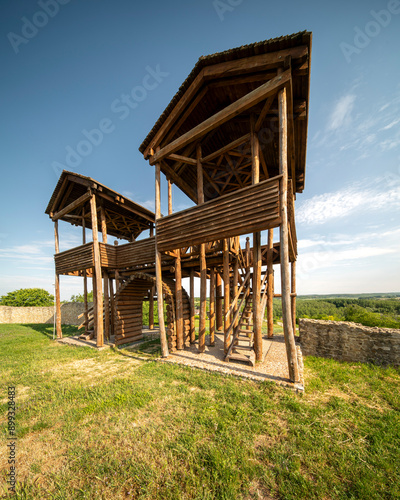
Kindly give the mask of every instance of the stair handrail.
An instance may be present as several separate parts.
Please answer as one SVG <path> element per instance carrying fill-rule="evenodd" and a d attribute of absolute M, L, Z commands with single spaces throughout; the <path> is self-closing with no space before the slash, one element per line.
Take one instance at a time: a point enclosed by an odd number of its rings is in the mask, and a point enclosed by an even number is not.
<path fill-rule="evenodd" d="M 250 276 L 250 269 L 246 274 L 246 275 L 235 296 L 231 304 L 229 309 L 225 315 L 225 319 L 227 319 L 232 312 L 235 307 L 239 297 L 242 292 L 244 287 L 249 280 Z"/>

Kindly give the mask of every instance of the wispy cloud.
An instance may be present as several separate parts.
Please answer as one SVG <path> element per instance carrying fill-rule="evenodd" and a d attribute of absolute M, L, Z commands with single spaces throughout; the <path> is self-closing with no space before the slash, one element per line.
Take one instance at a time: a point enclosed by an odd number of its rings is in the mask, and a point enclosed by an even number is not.
<path fill-rule="evenodd" d="M 323 224 L 333 219 L 349 216 L 362 209 L 365 212 L 400 209 L 400 191 L 397 186 L 388 187 L 387 182 L 382 178 L 377 178 L 364 183 L 355 183 L 340 190 L 335 192 L 330 192 L 315 196 L 304 202 L 298 207 L 296 219 L 299 223 L 315 225 Z"/>
<path fill-rule="evenodd" d="M 346 127 L 350 124 L 352 120 L 352 116 L 351 116 L 356 98 L 355 94 L 347 94 L 349 95 L 342 96 L 337 102 L 330 117 L 328 124 L 328 129 L 332 131 L 341 128 Z"/>

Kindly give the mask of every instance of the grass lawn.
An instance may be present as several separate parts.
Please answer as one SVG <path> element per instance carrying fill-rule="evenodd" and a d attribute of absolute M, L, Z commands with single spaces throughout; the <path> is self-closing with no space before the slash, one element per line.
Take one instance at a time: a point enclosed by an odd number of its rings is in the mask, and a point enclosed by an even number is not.
<path fill-rule="evenodd" d="M 155 362 L 153 357 L 160 350 L 156 341 L 150 342 L 135 350 L 95 350 L 58 344 L 52 340 L 52 325 L 0 325 L 1 424 L 0 497 L 7 498 L 6 475 L 9 471 L 6 454 L 7 422 L 7 386 L 15 386 L 17 393 L 17 499 L 200 499 L 391 499 L 400 498 L 400 370 L 363 364 L 351 364 L 309 357 L 305 359 L 306 393 L 301 396 L 271 383 L 257 383 L 189 369 L 185 367 Z M 75 328 L 65 327 L 72 335 Z"/>

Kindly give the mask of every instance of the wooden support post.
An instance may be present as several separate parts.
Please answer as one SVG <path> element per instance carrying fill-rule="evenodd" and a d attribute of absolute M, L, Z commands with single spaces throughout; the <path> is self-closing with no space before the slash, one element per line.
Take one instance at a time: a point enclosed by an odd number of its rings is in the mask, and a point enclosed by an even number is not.
<path fill-rule="evenodd" d="M 205 348 L 206 315 L 206 295 L 207 279 L 205 251 L 205 244 L 201 242 L 200 247 L 200 306 L 199 329 L 199 352 L 204 352 Z M 198 205 L 204 203 L 203 176 L 203 169 L 201 159 L 202 153 L 200 144 L 196 144 L 197 177 L 197 197 Z"/>
<path fill-rule="evenodd" d="M 284 333 L 288 362 L 290 380 L 293 382 L 299 382 L 299 373 L 297 359 L 297 354 L 293 330 L 290 297 L 290 281 L 289 258 L 288 229 L 287 197 L 288 173 L 287 136 L 287 104 L 286 89 L 285 87 L 278 93 L 279 113 L 279 173 L 283 175 L 280 181 L 280 214 L 281 218 L 280 233 L 280 250 L 281 272 L 282 316 Z"/>
<path fill-rule="evenodd" d="M 154 286 L 150 288 L 149 295 L 149 329 L 154 329 L 154 298 L 155 288 Z"/>
<path fill-rule="evenodd" d="M 182 291 L 182 282 L 181 259 L 181 252 L 179 248 L 177 251 L 177 256 L 175 260 L 175 290 L 176 312 L 176 335 L 177 339 L 176 341 L 178 350 L 184 349 L 184 343 L 183 320 L 183 314 Z"/>
<path fill-rule="evenodd" d="M 262 361 L 263 356 L 262 333 L 261 300 L 261 269 L 262 265 L 261 246 L 261 232 L 257 232 L 253 234 L 253 271 L 252 290 L 253 312 L 254 345 L 256 357 L 256 361 Z M 255 118 L 253 114 L 251 117 L 251 139 L 252 161 L 252 184 L 259 184 L 260 157 L 260 149 L 258 135 L 255 131 Z"/>
<path fill-rule="evenodd" d="M 237 289 L 238 291 L 239 273 L 239 261 L 237 257 L 236 258 L 234 262 L 233 273 L 233 286 L 232 293 L 233 297 L 236 297 Z M 235 317 L 238 307 L 238 301 L 236 301 L 235 305 L 232 312 L 232 318 Z M 235 322 L 234 327 L 236 327 L 237 326 L 239 321 L 239 317 L 238 317 Z"/>
<path fill-rule="evenodd" d="M 170 179 L 168 179 L 168 215 L 170 215 L 173 213 L 172 204 L 172 183 Z"/>
<path fill-rule="evenodd" d="M 150 223 L 149 234 L 150 237 L 153 237 L 154 235 L 154 224 L 152 223 Z"/>
<path fill-rule="evenodd" d="M 92 271 L 92 281 L 93 301 L 93 321 L 94 335 L 97 331 L 97 320 L 98 322 L 97 313 L 97 302 L 96 285 L 96 276 L 95 269 L 93 266 Z"/>
<path fill-rule="evenodd" d="M 194 293 L 194 271 L 193 267 L 190 271 L 190 342 L 192 345 L 195 341 L 195 303 L 194 298 L 195 300 Z"/>
<path fill-rule="evenodd" d="M 96 343 L 97 347 L 102 347 L 104 344 L 103 312 L 103 301 L 102 278 L 100 254 L 98 235 L 98 225 L 96 201 L 95 194 L 92 194 L 90 199 L 91 215 L 92 224 L 93 242 L 94 267 L 95 287 L 93 290 L 93 296 L 96 296 Z"/>
<path fill-rule="evenodd" d="M 219 332 L 223 331 L 224 326 L 223 323 L 223 291 L 221 275 L 217 272 L 216 275 L 216 328 Z"/>
<path fill-rule="evenodd" d="M 273 326 L 273 308 L 274 286 L 274 282 L 273 259 L 273 228 L 268 231 L 268 239 L 267 262 L 267 311 L 268 333 L 268 339 L 273 337 L 274 324 Z"/>
<path fill-rule="evenodd" d="M 115 308 L 113 280 L 109 277 L 109 282 L 110 302 L 110 323 L 111 321 L 110 332 L 111 336 L 115 335 Z"/>
<path fill-rule="evenodd" d="M 230 280 L 229 257 L 228 240 L 224 238 L 223 243 L 223 269 L 224 291 L 224 353 L 227 354 L 230 344 L 230 333 L 228 333 L 230 324 L 230 318 L 228 313 L 230 306 Z"/>
<path fill-rule="evenodd" d="M 296 261 L 291 262 L 291 303 L 292 317 L 293 329 L 294 335 L 296 332 Z"/>
<path fill-rule="evenodd" d="M 199 329 L 199 352 L 204 352 L 205 348 L 206 320 L 206 302 L 207 274 L 205 252 L 205 245 L 201 243 L 200 248 L 200 306 Z"/>
<path fill-rule="evenodd" d="M 256 361 L 262 361 L 263 356 L 262 335 L 261 299 L 261 267 L 262 263 L 261 256 L 261 236 L 260 232 L 253 233 L 253 281 L 252 285 L 253 305 L 253 318 L 254 344 L 256 357 Z"/>
<path fill-rule="evenodd" d="M 61 315 L 61 311 L 60 288 L 60 278 L 58 272 L 55 275 L 55 290 L 56 312 L 56 332 L 57 338 L 62 338 Z M 59 252 L 59 241 L 58 224 L 58 220 L 55 220 L 54 224 L 55 244 L 55 253 L 58 254 Z"/>
<path fill-rule="evenodd" d="M 84 294 L 83 292 L 84 298 L 84 310 L 85 330 L 85 334 L 87 334 L 88 330 L 88 311 L 87 288 L 87 272 L 86 268 L 83 272 L 83 284 Z M 82 243 L 86 245 L 86 228 L 85 211 L 85 207 L 83 207 L 82 210 Z"/>
<path fill-rule="evenodd" d="M 106 222 L 105 211 L 103 206 L 102 205 L 100 209 L 101 223 L 102 241 L 103 243 L 107 244 L 107 227 Z"/>
<path fill-rule="evenodd" d="M 109 282 L 108 275 L 107 271 L 103 271 L 104 296 L 104 333 L 106 340 L 110 340 L 110 310 L 109 289 Z"/>
<path fill-rule="evenodd" d="M 158 250 L 157 245 L 157 234 L 156 232 L 155 243 L 156 257 L 155 262 L 157 298 L 159 322 L 160 336 L 162 352 L 162 357 L 168 357 L 169 354 L 165 328 L 164 317 L 163 297 L 162 282 L 161 254 Z M 156 222 L 161 216 L 161 200 L 160 177 L 160 165 L 158 162 L 155 166 L 155 214 Z"/>
<path fill-rule="evenodd" d="M 215 346 L 215 269 L 211 266 L 210 273 L 210 284 L 209 307 L 209 336 L 210 346 Z"/>

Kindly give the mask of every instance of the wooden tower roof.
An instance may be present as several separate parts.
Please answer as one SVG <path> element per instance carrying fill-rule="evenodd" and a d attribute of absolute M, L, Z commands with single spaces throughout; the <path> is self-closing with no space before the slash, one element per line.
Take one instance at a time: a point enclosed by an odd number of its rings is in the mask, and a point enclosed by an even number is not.
<path fill-rule="evenodd" d="M 63 210 L 67 213 L 57 218 L 78 226 L 83 226 L 83 215 L 85 216 L 85 228 L 91 228 L 91 221 L 89 199 L 85 200 L 85 196 L 89 189 L 96 195 L 98 209 L 103 206 L 106 215 L 107 233 L 118 238 L 131 240 L 132 236 L 136 239 L 142 231 L 148 229 L 155 220 L 155 214 L 126 197 L 89 177 L 63 170 L 45 211 L 52 218 Z M 76 207 L 69 211 L 67 207 L 77 202 Z M 99 232 L 101 230 L 99 217 Z M 85 201 L 79 203 L 80 198 Z"/>
<path fill-rule="evenodd" d="M 305 174 L 312 33 L 306 31 L 240 47 L 200 58 L 195 66 L 141 145 L 139 150 L 151 163 L 160 162 L 162 172 L 195 202 L 197 202 L 196 183 L 196 144 L 201 141 L 205 202 L 251 184 L 250 131 L 251 116 L 255 117 L 261 148 L 261 164 L 260 181 L 278 174 L 279 165 L 277 82 L 288 87 L 289 133 L 291 137 L 289 177 L 293 178 L 295 191 L 300 193 L 304 188 Z M 273 91 L 268 93 L 268 81 Z M 233 109 L 240 104 L 237 114 Z"/>

